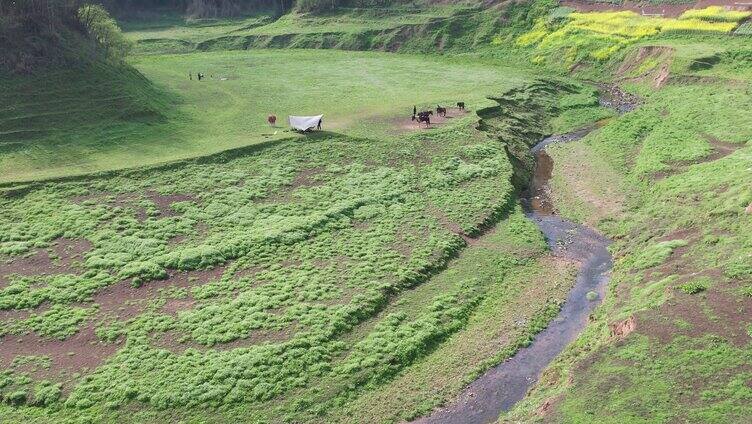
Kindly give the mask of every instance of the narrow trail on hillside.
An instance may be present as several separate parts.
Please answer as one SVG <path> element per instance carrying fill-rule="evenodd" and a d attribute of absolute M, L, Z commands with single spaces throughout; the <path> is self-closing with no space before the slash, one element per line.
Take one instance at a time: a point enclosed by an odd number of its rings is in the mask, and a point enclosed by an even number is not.
<path fill-rule="evenodd" d="M 578 141 L 600 126 L 596 124 L 570 133 L 547 137 L 532 148 L 531 152 L 535 157 L 535 171 L 530 186 L 521 199 L 528 218 L 535 222 L 546 238 L 553 256 L 574 262 L 579 268 L 575 282 L 557 317 L 549 323 L 548 327 L 537 335 L 530 346 L 521 349 L 508 360 L 490 369 L 473 382 L 450 404 L 414 422 L 420 424 L 484 424 L 495 422 L 501 413 L 508 410 L 524 397 L 540 376 L 542 372 L 568 344 L 574 341 L 587 324 L 590 313 L 603 299 L 613 263 L 612 257 L 607 248 L 610 241 L 591 228 L 571 222 L 557 215 L 551 201 L 549 184 L 555 164 L 545 149 L 549 144 Z M 608 87 L 601 98 L 601 105 L 615 109 L 620 114 L 632 110 L 637 104 L 634 98 L 620 95 L 619 89 Z M 587 294 L 592 291 L 598 294 L 596 299 L 588 301 Z"/>

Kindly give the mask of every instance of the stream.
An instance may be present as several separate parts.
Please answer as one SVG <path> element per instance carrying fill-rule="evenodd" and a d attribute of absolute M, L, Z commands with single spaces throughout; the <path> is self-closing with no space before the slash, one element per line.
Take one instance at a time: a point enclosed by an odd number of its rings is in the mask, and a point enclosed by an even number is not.
<path fill-rule="evenodd" d="M 508 410 L 524 397 L 529 389 L 536 383 L 542 372 L 566 346 L 577 337 L 587 324 L 589 315 L 603 299 L 613 263 L 611 253 L 606 249 L 611 242 L 591 228 L 571 222 L 557 215 L 551 201 L 549 183 L 555 163 L 544 149 L 551 144 L 577 141 L 600 126 L 596 124 L 570 133 L 547 137 L 530 149 L 535 157 L 535 170 L 530 188 L 523 194 L 522 202 L 527 217 L 537 224 L 547 241 L 554 256 L 576 262 L 579 266 L 575 282 L 557 317 L 551 321 L 546 329 L 536 335 L 531 345 L 520 349 L 514 356 L 487 371 L 467 387 L 449 405 L 435 410 L 429 415 L 413 422 L 420 424 L 484 424 L 495 422 L 501 413 Z M 602 88 L 601 104 L 622 114 L 636 108 L 637 100 L 614 87 Z M 591 301 L 587 299 L 587 293 L 592 291 L 598 294 L 597 298 Z"/>

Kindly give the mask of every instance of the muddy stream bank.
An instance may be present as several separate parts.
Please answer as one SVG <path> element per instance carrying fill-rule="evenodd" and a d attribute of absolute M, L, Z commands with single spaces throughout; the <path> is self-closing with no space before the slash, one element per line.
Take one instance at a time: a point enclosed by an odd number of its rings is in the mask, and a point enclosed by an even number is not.
<path fill-rule="evenodd" d="M 530 186 L 521 199 L 528 218 L 535 222 L 545 237 L 553 255 L 577 263 L 579 267 L 575 282 L 557 317 L 549 323 L 548 327 L 537 335 L 530 346 L 521 349 L 513 356 L 504 362 L 490 369 L 467 387 L 449 405 L 435 410 L 429 415 L 413 422 L 421 424 L 484 424 L 495 422 L 501 413 L 508 410 L 524 397 L 543 371 L 565 347 L 577 337 L 587 324 L 590 313 L 603 299 L 613 263 L 611 255 L 607 249 L 610 241 L 591 228 L 571 222 L 557 215 L 551 199 L 549 183 L 554 167 L 554 162 L 545 150 L 547 146 L 556 143 L 575 142 L 600 126 L 596 124 L 570 133 L 548 136 L 530 149 L 535 158 L 535 171 Z M 614 109 L 619 114 L 632 110 L 637 104 L 637 100 L 614 87 L 602 87 L 601 105 Z M 588 292 L 598 293 L 594 300 L 588 300 Z"/>

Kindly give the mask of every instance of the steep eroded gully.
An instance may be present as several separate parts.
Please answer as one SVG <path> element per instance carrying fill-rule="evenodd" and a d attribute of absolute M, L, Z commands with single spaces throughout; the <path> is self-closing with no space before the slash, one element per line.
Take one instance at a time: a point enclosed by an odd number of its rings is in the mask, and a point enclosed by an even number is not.
<path fill-rule="evenodd" d="M 522 399 L 537 380 L 541 373 L 558 354 L 577 337 L 587 324 L 589 315 L 603 298 L 613 263 L 611 255 L 607 249 L 610 241 L 591 228 L 571 222 L 557 215 L 551 201 L 549 183 L 555 165 L 545 149 L 549 144 L 578 141 L 598 126 L 594 125 L 571 133 L 547 137 L 531 149 L 536 159 L 534 176 L 530 187 L 523 195 L 522 201 L 529 219 L 533 220 L 544 234 L 554 256 L 573 261 L 580 264 L 576 280 L 558 316 L 541 332 L 537 335 L 531 345 L 520 349 L 513 357 L 489 370 L 471 384 L 450 404 L 413 422 L 423 424 L 484 424 L 496 421 L 501 412 L 508 410 L 517 402 Z M 636 107 L 635 99 L 623 94 L 615 88 L 604 88 L 601 103 L 622 114 Z M 599 295 L 593 300 L 588 300 L 587 294 L 592 291 Z"/>

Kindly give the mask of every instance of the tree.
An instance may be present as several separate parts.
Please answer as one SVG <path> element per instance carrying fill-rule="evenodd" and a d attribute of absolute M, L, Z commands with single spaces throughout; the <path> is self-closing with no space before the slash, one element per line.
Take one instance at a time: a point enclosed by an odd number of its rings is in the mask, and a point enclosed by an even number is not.
<path fill-rule="evenodd" d="M 114 19 L 112 19 L 107 11 L 100 5 L 87 4 L 81 7 L 78 12 L 79 21 L 83 24 L 90 36 L 100 44 L 112 58 L 123 59 L 132 47 L 132 43 L 125 38 Z"/>

